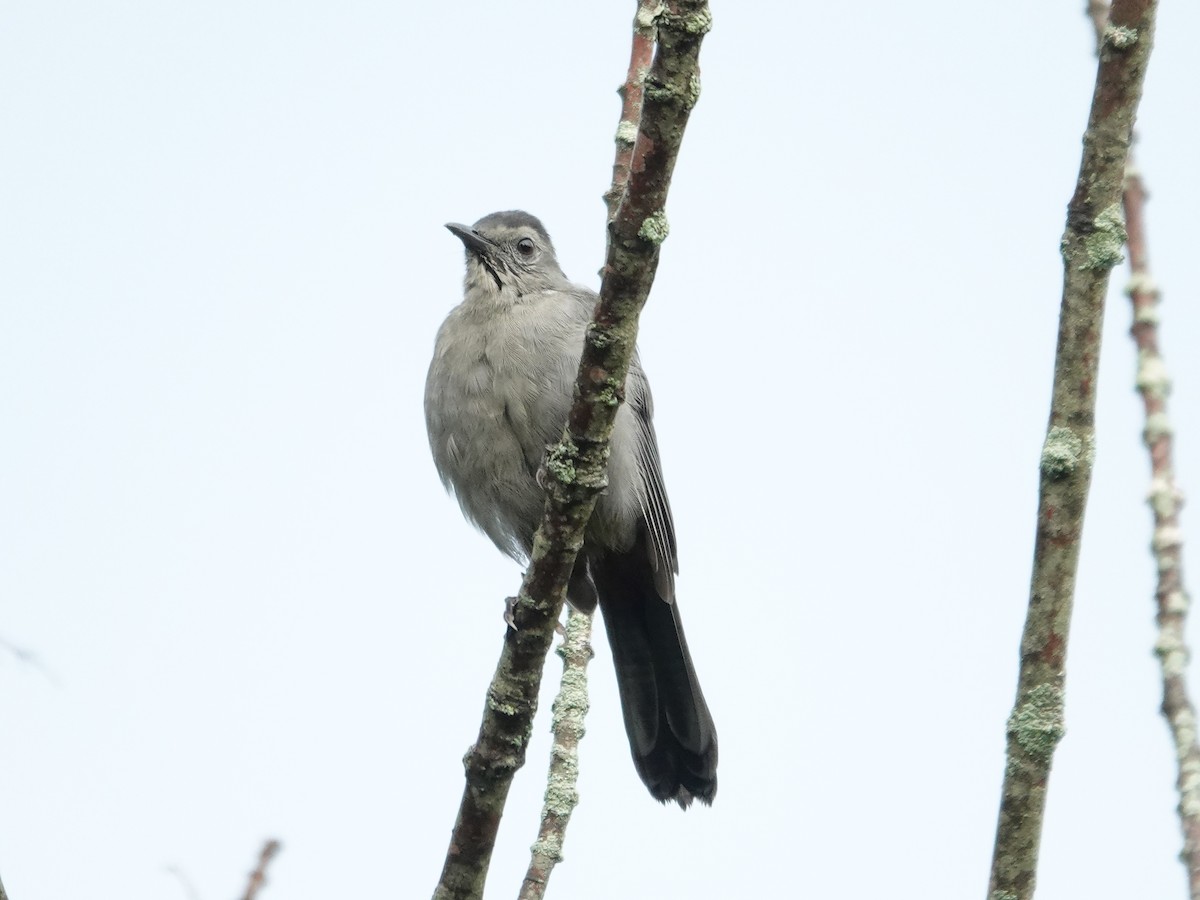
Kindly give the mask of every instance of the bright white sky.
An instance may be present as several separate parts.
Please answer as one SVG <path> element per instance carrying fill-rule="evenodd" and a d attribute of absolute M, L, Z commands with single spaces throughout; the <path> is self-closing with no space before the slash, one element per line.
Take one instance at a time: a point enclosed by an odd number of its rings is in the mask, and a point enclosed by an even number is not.
<path fill-rule="evenodd" d="M 6 3 L 0 34 L 0 638 L 37 656 L 33 666 L 0 649 L 0 871 L 13 900 L 187 898 L 176 866 L 204 900 L 235 896 L 265 837 L 282 840 L 265 898 L 427 897 L 438 874 L 462 785 L 460 758 L 473 737 L 519 570 L 462 521 L 431 466 L 420 405 L 435 328 L 460 296 L 463 248 L 441 225 L 519 206 L 545 220 L 567 273 L 594 287 L 604 248 L 604 208 L 633 3 L 68 3 Z M 607 648 L 599 641 L 578 808 L 551 892 L 562 899 L 772 896 L 958 898 L 985 894 L 1032 548 L 1038 455 L 1046 421 L 1061 276 L 1058 248 L 1095 72 L 1083 0 L 974 4 L 940 0 L 925 4 L 714 3 L 715 29 L 703 46 L 704 94 L 689 129 L 669 202 L 671 233 L 641 332 L 681 551 L 680 604 L 722 744 L 717 805 L 684 813 L 652 803 L 629 762 Z M 1113 291 L 1100 382 L 1099 447 L 1069 663 L 1068 734 L 1054 761 L 1039 897 L 1184 897 L 1170 742 L 1157 710 L 1149 518 L 1127 300 Z M 1140 125 L 1154 269 L 1165 291 L 1163 324 L 1182 486 L 1200 491 L 1200 278 L 1196 265 L 1200 7 L 1165 2 Z M 514 897 L 534 834 L 549 741 L 543 716 L 501 832 L 488 897 Z"/>

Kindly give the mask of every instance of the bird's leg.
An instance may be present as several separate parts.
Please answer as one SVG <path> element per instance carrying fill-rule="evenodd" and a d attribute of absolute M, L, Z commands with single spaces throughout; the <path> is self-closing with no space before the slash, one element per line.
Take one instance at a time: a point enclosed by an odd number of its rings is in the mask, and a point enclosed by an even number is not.
<path fill-rule="evenodd" d="M 517 627 L 515 620 L 515 609 L 518 597 L 514 596 L 510 596 L 505 599 L 505 605 L 504 620 L 508 627 L 515 631 Z M 563 622 L 560 619 L 555 626 L 555 632 L 560 636 L 565 637 L 565 630 Z"/>

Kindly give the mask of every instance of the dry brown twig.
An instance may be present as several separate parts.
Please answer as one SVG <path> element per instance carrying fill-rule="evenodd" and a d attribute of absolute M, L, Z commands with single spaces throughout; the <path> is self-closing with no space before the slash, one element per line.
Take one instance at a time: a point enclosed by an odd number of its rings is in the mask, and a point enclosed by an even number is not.
<path fill-rule="evenodd" d="M 470 900 L 481 897 L 502 813 L 514 774 L 523 765 L 545 660 L 588 519 L 604 485 L 608 443 L 636 339 L 637 319 L 650 291 L 667 228 L 664 204 L 688 117 L 699 96 L 698 54 L 703 37 L 712 25 L 706 0 L 671 0 L 658 4 L 656 15 L 656 49 L 643 90 L 643 113 L 628 168 L 628 184 L 609 222 L 609 239 L 599 298 L 582 352 L 575 397 L 562 440 L 548 451 L 545 463 L 547 506 L 517 600 L 512 609 L 513 627 L 506 631 L 498 668 L 489 687 L 478 738 L 464 758 L 466 782 L 443 870 L 433 896 L 438 900 Z"/>
<path fill-rule="evenodd" d="M 257 864 L 254 870 L 250 873 L 246 889 L 241 900 L 255 900 L 260 890 L 266 884 L 266 870 L 268 865 L 281 849 L 281 845 L 278 840 L 270 839 L 265 842 L 261 850 Z"/>
<path fill-rule="evenodd" d="M 1153 38 L 1156 0 L 1115 0 L 1105 29 L 1077 184 L 1069 206 L 1062 248 L 1064 275 L 1050 419 L 1041 457 L 1037 527 L 1029 605 L 1023 634 L 1017 696 L 1007 726 L 1007 757 L 989 887 L 990 900 L 1026 900 L 1033 896 L 1048 780 L 1054 750 L 1063 733 L 1065 659 L 1083 522 L 1093 463 L 1095 394 L 1105 296 L 1112 267 L 1119 261 L 1126 236 L 1120 204 L 1125 164 Z"/>

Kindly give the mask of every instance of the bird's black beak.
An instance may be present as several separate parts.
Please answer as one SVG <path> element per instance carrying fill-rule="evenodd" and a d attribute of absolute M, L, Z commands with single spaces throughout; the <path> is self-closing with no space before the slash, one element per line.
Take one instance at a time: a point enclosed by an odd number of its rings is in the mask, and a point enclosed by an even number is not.
<path fill-rule="evenodd" d="M 447 223 L 445 226 L 448 230 L 462 241 L 468 251 L 486 258 L 495 247 L 493 242 L 474 231 L 466 225 L 455 223 Z"/>

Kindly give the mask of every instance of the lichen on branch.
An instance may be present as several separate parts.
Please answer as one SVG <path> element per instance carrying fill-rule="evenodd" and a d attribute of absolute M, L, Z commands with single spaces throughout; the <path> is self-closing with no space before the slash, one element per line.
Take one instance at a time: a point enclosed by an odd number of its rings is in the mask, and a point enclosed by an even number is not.
<path fill-rule="evenodd" d="M 1095 399 L 1105 298 L 1111 268 L 1120 261 L 1126 234 L 1120 203 L 1124 170 L 1152 43 L 1156 0 L 1115 0 L 1109 24 L 1097 28 L 1103 39 L 1081 163 L 1061 245 L 1064 273 L 1051 408 L 1041 460 L 1037 523 L 1029 605 L 1023 634 L 1016 700 L 1007 731 L 1007 755 L 989 889 L 991 900 L 1027 900 L 1033 896 L 1048 781 L 1054 748 L 1062 735 L 1066 654 L 1083 522 L 1093 465 Z"/>
<path fill-rule="evenodd" d="M 463 760 L 467 780 L 434 900 L 474 900 L 481 897 L 500 820 L 515 772 L 524 764 L 544 665 L 587 523 L 604 483 L 609 440 L 636 341 L 638 317 L 653 283 L 664 233 L 638 234 L 645 221 L 665 210 L 670 180 L 691 108 L 698 97 L 700 44 L 712 21 L 706 0 L 664 0 L 641 6 L 635 25 L 631 80 L 643 84 L 641 115 L 632 120 L 629 87 L 625 93 L 610 200 L 609 240 L 599 296 L 578 370 L 576 394 L 561 442 L 549 453 L 554 469 L 544 481 L 548 497 L 543 520 L 534 537 L 530 562 L 512 611 L 499 662 L 488 692 L 478 738 Z M 637 129 L 630 146 L 631 121 Z"/>

